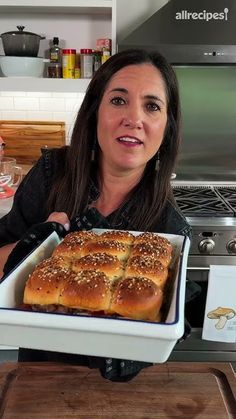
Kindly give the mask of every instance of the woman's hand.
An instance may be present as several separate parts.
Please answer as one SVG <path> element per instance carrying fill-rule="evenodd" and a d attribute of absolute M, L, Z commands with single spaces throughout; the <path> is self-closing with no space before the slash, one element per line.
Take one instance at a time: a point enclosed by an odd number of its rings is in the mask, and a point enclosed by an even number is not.
<path fill-rule="evenodd" d="M 69 231 L 70 227 L 70 222 L 68 217 L 66 213 L 64 212 L 54 212 L 50 214 L 46 221 L 46 222 L 50 221 L 51 222 L 57 222 L 61 224 L 62 224 L 66 231 Z"/>

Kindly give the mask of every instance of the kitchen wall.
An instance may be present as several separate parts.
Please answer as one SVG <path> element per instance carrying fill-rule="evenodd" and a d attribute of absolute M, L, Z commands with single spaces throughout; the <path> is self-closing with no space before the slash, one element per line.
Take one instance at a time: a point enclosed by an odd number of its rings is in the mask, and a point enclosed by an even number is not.
<path fill-rule="evenodd" d="M 64 121 L 66 125 L 66 140 L 69 144 L 74 121 L 83 99 L 85 93 L 45 92 L 17 92 L 11 91 L 3 92 L 0 92 L 0 119 L 7 120 L 38 120 L 45 121 L 49 120 L 58 121 Z"/>

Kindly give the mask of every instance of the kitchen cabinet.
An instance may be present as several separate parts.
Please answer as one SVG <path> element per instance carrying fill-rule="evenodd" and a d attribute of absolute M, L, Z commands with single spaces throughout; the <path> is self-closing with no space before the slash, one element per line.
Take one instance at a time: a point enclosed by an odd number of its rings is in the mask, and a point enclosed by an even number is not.
<path fill-rule="evenodd" d="M 36 0 L 33 2 L 30 0 L 0 0 L 0 21 L 1 33 L 15 30 L 17 25 L 21 25 L 25 26 L 25 30 L 45 36 L 47 39 L 40 41 L 39 57 L 47 57 L 47 53 L 50 47 L 50 41 L 55 36 L 59 36 L 61 48 L 74 48 L 78 51 L 82 48 L 96 48 L 96 38 L 112 38 L 113 54 L 116 48 L 116 31 L 115 24 L 116 20 L 115 15 L 116 0 L 69 0 L 66 2 L 63 0 Z M 83 92 L 86 90 L 89 80 L 87 79 L 78 79 L 74 80 L 68 79 L 26 78 L 21 78 L 19 84 L 19 78 L 10 78 L 0 77 L 0 91 L 34 91 Z M 0 55 L 4 54 L 1 40 L 0 42 Z"/>

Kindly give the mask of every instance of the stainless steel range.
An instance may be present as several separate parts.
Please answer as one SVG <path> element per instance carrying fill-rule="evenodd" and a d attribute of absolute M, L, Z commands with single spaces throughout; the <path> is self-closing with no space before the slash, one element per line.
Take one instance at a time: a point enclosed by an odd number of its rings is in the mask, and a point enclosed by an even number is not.
<path fill-rule="evenodd" d="M 236 344 L 217 342 L 205 341 L 201 339 L 203 321 L 204 317 L 210 265 L 236 265 L 236 183 L 228 183 L 217 182 L 209 184 L 205 182 L 173 182 L 173 192 L 178 205 L 192 227 L 193 236 L 188 263 L 188 271 L 187 276 L 189 281 L 193 281 L 200 286 L 201 292 L 198 297 L 186 306 L 186 315 L 192 327 L 192 332 L 191 337 L 181 344 L 177 346 L 174 356 L 177 360 L 226 361 L 236 361 Z"/>

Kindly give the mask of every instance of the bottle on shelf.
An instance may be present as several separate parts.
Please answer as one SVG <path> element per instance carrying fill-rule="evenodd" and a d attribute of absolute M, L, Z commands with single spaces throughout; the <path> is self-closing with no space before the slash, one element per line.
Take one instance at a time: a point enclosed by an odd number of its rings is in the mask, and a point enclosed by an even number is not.
<path fill-rule="evenodd" d="M 59 46 L 59 39 L 58 37 L 54 37 L 52 43 L 53 41 L 53 44 L 49 51 L 49 56 L 50 62 L 48 65 L 47 69 L 48 77 L 51 78 L 62 78 L 62 51 L 60 47 Z"/>
<path fill-rule="evenodd" d="M 59 39 L 58 37 L 54 37 L 52 42 L 54 43 L 50 49 L 50 62 L 53 63 L 61 63 L 61 48 L 59 46 Z"/>
<path fill-rule="evenodd" d="M 111 56 L 110 51 L 106 50 L 103 50 L 102 53 L 101 59 L 101 63 L 104 64 L 110 57 Z"/>

